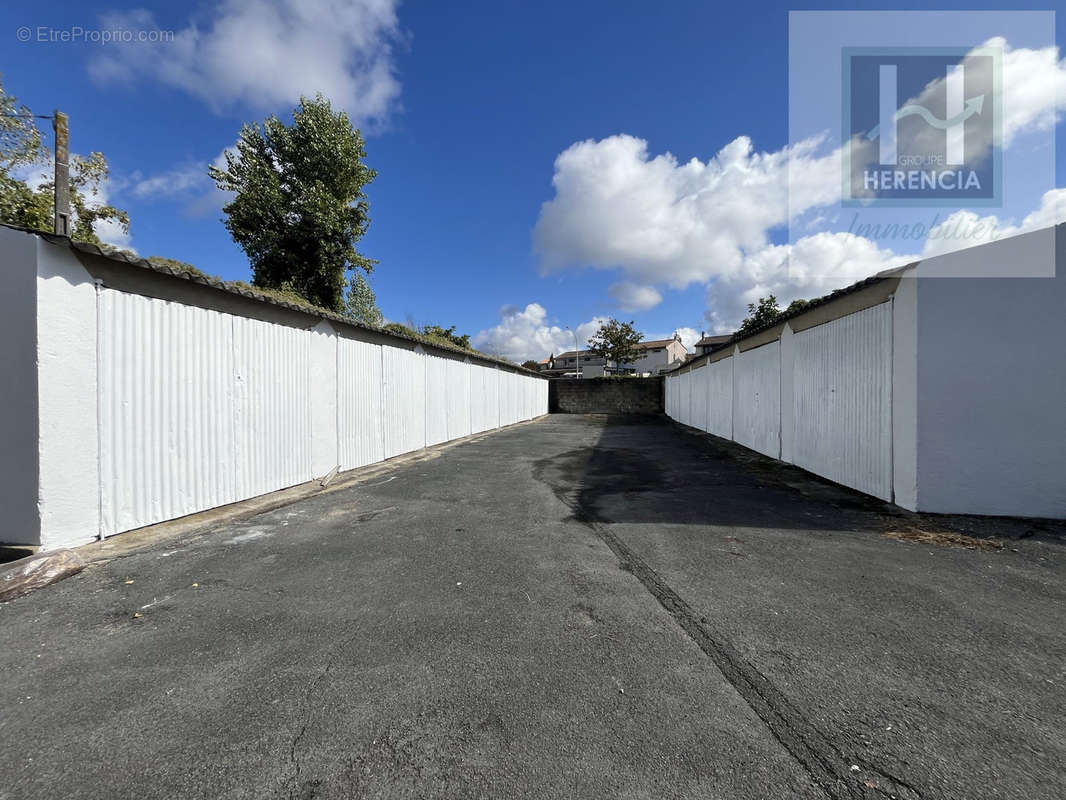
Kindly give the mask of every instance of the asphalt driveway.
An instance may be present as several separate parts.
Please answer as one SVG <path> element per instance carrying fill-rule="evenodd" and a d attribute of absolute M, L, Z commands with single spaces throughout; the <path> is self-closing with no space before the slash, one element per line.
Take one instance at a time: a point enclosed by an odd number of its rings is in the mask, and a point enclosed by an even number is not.
<path fill-rule="evenodd" d="M 1059 798 L 1066 795 L 1066 529 L 1057 523 L 915 517 L 660 419 L 557 415 L 438 451 L 361 484 L 119 557 L 0 608 L 0 798 L 202 798 L 324 797 Z"/>

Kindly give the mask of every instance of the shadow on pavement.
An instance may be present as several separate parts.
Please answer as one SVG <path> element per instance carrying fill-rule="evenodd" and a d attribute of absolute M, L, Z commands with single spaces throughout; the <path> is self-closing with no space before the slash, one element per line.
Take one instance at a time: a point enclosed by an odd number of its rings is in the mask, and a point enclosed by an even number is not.
<path fill-rule="evenodd" d="M 607 523 L 656 523 L 785 529 L 824 529 L 885 531 L 903 526 L 949 530 L 977 538 L 1036 538 L 1066 542 L 1065 521 L 913 513 L 821 478 L 799 468 L 758 454 L 737 444 L 675 423 L 665 416 L 614 415 L 587 415 L 588 422 L 602 427 L 595 446 L 578 448 L 535 462 L 534 473 L 583 521 Z"/>

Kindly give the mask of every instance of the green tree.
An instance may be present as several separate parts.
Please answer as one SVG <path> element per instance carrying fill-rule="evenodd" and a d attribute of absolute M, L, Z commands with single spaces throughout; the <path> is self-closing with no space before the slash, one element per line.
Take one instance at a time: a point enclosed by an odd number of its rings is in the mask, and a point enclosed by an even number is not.
<path fill-rule="evenodd" d="M 613 362 L 616 366 L 635 361 L 639 353 L 637 346 L 643 339 L 643 335 L 635 330 L 633 321 L 622 323 L 612 317 L 600 326 L 596 333 L 588 341 L 590 352 L 599 357 L 603 357 L 609 362 Z"/>
<path fill-rule="evenodd" d="M 272 114 L 261 124 L 243 125 L 235 152 L 226 152 L 226 168 L 209 167 L 209 173 L 221 190 L 235 193 L 234 199 L 224 207 L 226 227 L 252 263 L 254 285 L 274 289 L 291 288 L 312 303 L 341 313 L 345 307 L 346 271 L 355 269 L 370 273 L 375 262 L 361 255 L 355 247 L 369 226 L 369 205 L 364 189 L 378 174 L 365 164 L 365 142 L 359 130 L 353 128 L 346 113 L 334 111 L 327 99 L 318 94 L 314 99 L 301 98 L 289 126 Z"/>
<path fill-rule="evenodd" d="M 801 299 L 793 300 L 784 311 L 780 309 L 775 295 L 771 294 L 766 298 L 759 298 L 758 303 L 748 304 L 749 315 L 742 321 L 736 333 L 743 334 L 762 328 L 777 321 L 781 316 L 801 310 L 809 305 L 809 301 Z"/>
<path fill-rule="evenodd" d="M 384 319 L 382 314 L 376 303 L 376 296 L 364 274 L 360 272 L 355 272 L 349 281 L 349 288 L 345 297 L 344 314 L 359 323 L 378 327 L 382 326 Z"/>
<path fill-rule="evenodd" d="M 776 296 L 772 294 L 765 298 L 759 298 L 757 303 L 748 303 L 748 315 L 740 324 L 737 333 L 742 334 L 758 329 L 775 321 L 782 314 Z"/>
<path fill-rule="evenodd" d="M 0 79 L 0 120 L 0 167 L 6 176 L 12 169 L 46 161 L 48 154 L 43 144 L 40 132 L 32 117 L 32 112 L 27 106 L 19 104 L 16 98 L 5 91 Z"/>
<path fill-rule="evenodd" d="M 540 367 L 540 363 L 532 359 L 523 362 L 522 365 L 526 369 L 534 371 L 539 371 Z"/>
<path fill-rule="evenodd" d="M 54 226 L 54 176 L 50 174 L 50 156 L 43 144 L 41 134 L 28 108 L 6 92 L 0 83 L 0 114 L 13 115 L 0 117 L 0 221 L 36 230 L 51 231 Z M 110 175 L 105 155 L 93 151 L 88 157 L 72 154 L 70 168 L 70 197 L 72 216 L 71 236 L 75 239 L 100 244 L 100 240 L 94 230 L 95 222 L 116 221 L 126 233 L 129 229 L 129 218 L 127 212 L 97 200 L 101 186 Z M 31 183 L 25 179 L 36 167 L 42 170 L 38 180 Z"/>

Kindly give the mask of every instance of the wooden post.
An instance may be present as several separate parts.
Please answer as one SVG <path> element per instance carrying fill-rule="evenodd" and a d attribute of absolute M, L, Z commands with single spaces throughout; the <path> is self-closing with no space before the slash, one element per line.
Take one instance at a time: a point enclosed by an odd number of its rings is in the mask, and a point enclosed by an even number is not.
<path fill-rule="evenodd" d="M 53 117 L 53 126 L 55 134 L 54 165 L 54 205 L 55 209 L 54 226 L 55 234 L 66 237 L 70 237 L 69 154 L 69 135 L 68 118 L 66 114 L 60 111 L 56 110 Z"/>

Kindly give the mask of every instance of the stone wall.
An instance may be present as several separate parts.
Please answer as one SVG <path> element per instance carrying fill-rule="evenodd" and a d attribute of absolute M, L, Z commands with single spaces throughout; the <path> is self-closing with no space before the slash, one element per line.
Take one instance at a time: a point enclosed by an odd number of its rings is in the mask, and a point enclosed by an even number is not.
<path fill-rule="evenodd" d="M 663 377 L 643 378 L 613 378 L 553 379 L 549 381 L 549 413 L 608 413 L 631 414 L 658 414 L 664 411 Z"/>

